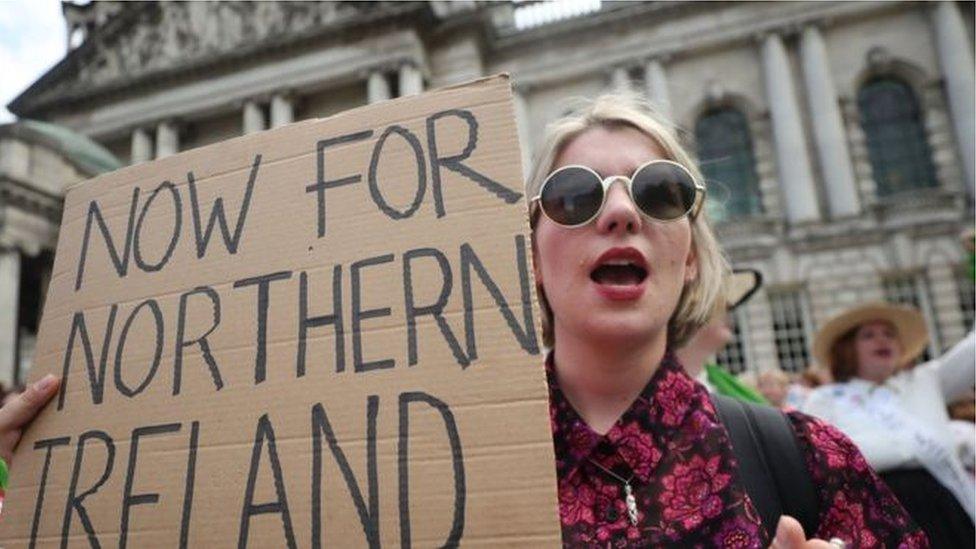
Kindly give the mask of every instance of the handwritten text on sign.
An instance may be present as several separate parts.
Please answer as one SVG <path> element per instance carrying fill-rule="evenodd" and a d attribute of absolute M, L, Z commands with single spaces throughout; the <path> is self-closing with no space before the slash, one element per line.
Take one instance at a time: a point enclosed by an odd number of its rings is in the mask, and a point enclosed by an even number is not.
<path fill-rule="evenodd" d="M 517 150 L 506 81 L 500 78 L 228 142 L 105 176 L 70 192 L 38 352 L 37 370 L 62 376 L 62 391 L 19 447 L 3 536 L 30 544 L 93 545 L 191 544 L 319 546 L 324 543 L 456 545 L 463 539 L 510 541 L 521 533 L 535 540 L 558 541 L 544 381 L 535 355 L 539 354 Z M 517 492 L 526 504 L 512 506 L 508 496 Z"/>

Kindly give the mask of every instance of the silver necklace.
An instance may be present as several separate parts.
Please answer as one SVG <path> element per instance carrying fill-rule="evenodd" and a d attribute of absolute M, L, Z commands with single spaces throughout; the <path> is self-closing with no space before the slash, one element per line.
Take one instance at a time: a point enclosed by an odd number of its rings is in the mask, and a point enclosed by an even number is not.
<path fill-rule="evenodd" d="M 630 482 L 634 476 L 633 472 L 629 478 L 625 479 L 600 464 L 591 458 L 588 458 L 590 462 L 604 472 L 621 482 L 625 492 L 625 502 L 627 509 L 629 520 L 633 526 L 637 526 L 638 522 L 638 513 L 636 501 Z"/>

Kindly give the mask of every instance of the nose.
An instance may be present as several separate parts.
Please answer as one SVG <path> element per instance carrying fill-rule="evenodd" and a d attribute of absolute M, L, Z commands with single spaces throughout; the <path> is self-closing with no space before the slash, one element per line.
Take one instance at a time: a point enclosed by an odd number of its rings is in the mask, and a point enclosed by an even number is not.
<path fill-rule="evenodd" d="M 643 219 L 635 204 L 631 199 L 623 181 L 616 181 L 610 185 L 603 209 L 597 221 L 597 226 L 600 232 L 607 233 L 633 234 L 639 232 L 643 223 Z"/>

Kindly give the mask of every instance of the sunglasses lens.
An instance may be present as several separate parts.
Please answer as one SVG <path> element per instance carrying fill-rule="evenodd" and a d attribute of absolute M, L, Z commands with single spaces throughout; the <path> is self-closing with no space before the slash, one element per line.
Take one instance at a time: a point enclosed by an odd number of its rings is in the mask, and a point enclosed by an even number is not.
<path fill-rule="evenodd" d="M 568 167 L 551 174 L 545 184 L 541 195 L 540 204 L 547 216 L 556 223 L 569 226 L 579 225 L 591 219 L 600 209 L 603 199 L 603 191 L 601 182 L 596 175 L 583 168 L 575 167 Z"/>
<path fill-rule="evenodd" d="M 677 219 L 690 212 L 693 207 L 696 193 L 694 181 L 690 173 L 679 165 L 666 162 L 655 162 L 644 167 L 635 176 L 633 182 L 633 193 L 635 203 L 650 217 L 661 220 L 672 220 Z"/>

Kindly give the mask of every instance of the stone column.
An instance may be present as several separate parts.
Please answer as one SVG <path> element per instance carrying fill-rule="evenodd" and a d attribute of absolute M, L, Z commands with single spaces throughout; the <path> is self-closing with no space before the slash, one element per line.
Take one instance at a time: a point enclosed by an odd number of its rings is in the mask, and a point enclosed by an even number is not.
<path fill-rule="evenodd" d="M 148 132 L 143 128 L 137 128 L 132 132 L 131 143 L 131 164 L 135 164 L 151 160 L 153 156 L 152 141 Z"/>
<path fill-rule="evenodd" d="M 19 250 L 14 249 L 0 249 L 0 380 L 8 387 L 13 384 L 18 366 L 18 323 L 21 259 Z"/>
<path fill-rule="evenodd" d="M 407 62 L 400 66 L 398 75 L 399 81 L 399 91 L 401 97 L 419 94 L 423 91 L 423 76 L 418 66 L 412 62 Z"/>
<path fill-rule="evenodd" d="M 974 82 L 974 62 L 972 54 L 973 47 L 969 42 L 963 21 L 955 2 L 943 0 L 937 3 L 932 12 L 935 40 L 940 64 L 946 87 L 954 129 L 969 193 L 973 195 L 976 182 L 976 107 L 973 102 L 976 89 Z"/>
<path fill-rule="evenodd" d="M 671 112 L 669 95 L 667 84 L 667 78 L 663 64 L 660 59 L 655 58 L 648 61 L 645 68 L 646 93 L 653 105 L 657 108 L 659 112 L 666 116 L 670 116 Z"/>
<path fill-rule="evenodd" d="M 376 70 L 370 73 L 367 82 L 367 89 L 368 103 L 372 104 L 381 101 L 387 100 L 391 98 L 391 91 L 385 75 L 382 71 Z"/>
<path fill-rule="evenodd" d="M 514 99 L 515 112 L 519 142 L 520 144 L 523 177 L 527 179 L 530 175 L 531 169 L 532 148 L 530 139 L 529 130 L 528 109 L 527 102 L 525 97 L 526 89 L 515 87 Z"/>
<path fill-rule="evenodd" d="M 243 131 L 244 135 L 266 130 L 266 124 L 265 115 L 261 105 L 256 100 L 248 100 L 244 103 L 243 110 Z"/>
<path fill-rule="evenodd" d="M 173 121 L 162 121 L 157 125 L 156 132 L 156 158 L 162 158 L 179 152 L 179 137 L 177 127 Z"/>
<path fill-rule="evenodd" d="M 629 90 L 631 86 L 628 72 L 626 67 L 621 66 L 613 69 L 611 75 L 611 85 L 615 91 L 622 91 Z"/>
<path fill-rule="evenodd" d="M 271 128 L 277 128 L 294 122 L 294 107 L 292 99 L 289 95 L 283 93 L 279 93 L 272 96 L 270 108 L 271 122 Z"/>
<path fill-rule="evenodd" d="M 788 58 L 781 37 L 776 34 L 769 34 L 763 40 L 761 50 L 766 95 L 771 114 L 778 172 L 785 199 L 788 220 L 793 223 L 818 220 L 819 213 L 808 153 L 801 125 L 802 121 L 790 70 Z"/>
<path fill-rule="evenodd" d="M 831 75 L 826 48 L 820 30 L 815 26 L 808 26 L 802 33 L 800 46 L 803 74 L 820 165 L 827 191 L 831 216 L 840 217 L 856 215 L 860 209 L 851 160 L 843 127 L 836 90 Z"/>

